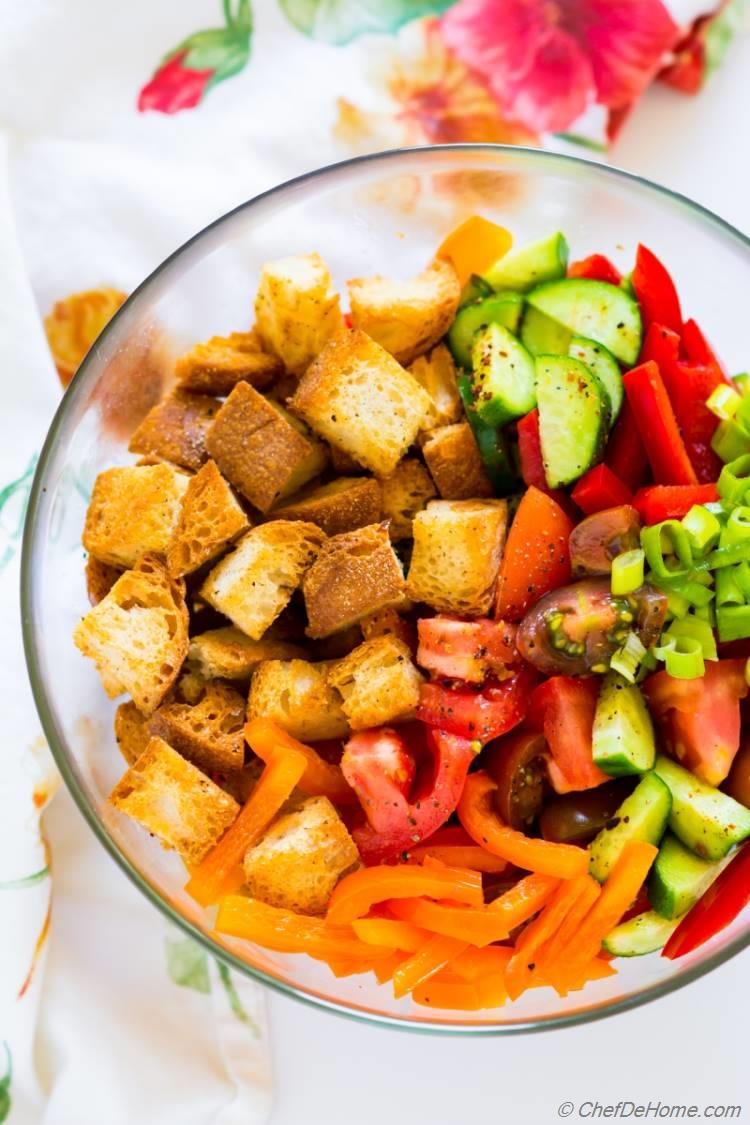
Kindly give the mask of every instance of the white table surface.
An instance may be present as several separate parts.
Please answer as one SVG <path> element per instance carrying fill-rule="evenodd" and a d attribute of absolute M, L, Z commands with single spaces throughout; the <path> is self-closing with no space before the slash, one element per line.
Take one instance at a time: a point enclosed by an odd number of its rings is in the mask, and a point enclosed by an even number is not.
<path fill-rule="evenodd" d="M 701 1105 L 745 1104 L 742 1119 L 750 1117 L 746 1007 L 750 993 L 750 951 L 672 996 L 626 1014 L 575 1029 L 497 1039 L 468 1040 L 417 1035 L 374 1028 L 316 1011 L 275 994 L 270 995 L 276 1099 L 271 1125 L 509 1125 L 546 1125 L 560 1120 L 556 1108 L 568 1099 L 577 1106 L 589 1098 L 612 1103 L 623 1100 Z M 635 171 L 693 197 L 744 230 L 750 230 L 750 39 L 734 45 L 725 65 L 698 99 L 684 98 L 667 89 L 652 89 L 632 117 L 610 158 L 613 164 Z M 569 1121 L 582 1120 L 576 1108 Z"/>

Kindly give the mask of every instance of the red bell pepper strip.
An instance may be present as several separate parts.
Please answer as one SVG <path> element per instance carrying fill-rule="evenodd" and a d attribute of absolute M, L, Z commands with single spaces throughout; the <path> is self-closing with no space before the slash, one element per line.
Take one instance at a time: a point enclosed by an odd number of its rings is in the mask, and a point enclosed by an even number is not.
<path fill-rule="evenodd" d="M 631 406 L 657 483 L 666 484 L 698 484 L 696 474 L 688 457 L 669 398 L 656 363 L 649 361 L 627 373 L 623 380 L 628 402 Z"/>
<path fill-rule="evenodd" d="M 659 523 L 667 519 L 682 519 L 695 504 L 700 505 L 717 501 L 718 495 L 715 483 L 696 485 L 655 485 L 638 490 L 632 498 L 631 504 L 639 513 L 644 524 L 649 525 Z"/>
<path fill-rule="evenodd" d="M 726 373 L 720 361 L 711 347 L 699 326 L 694 319 L 690 318 L 683 324 L 682 339 L 683 348 L 688 360 L 694 363 L 706 366 L 715 367 L 721 373 L 724 380 L 731 385 L 732 381 Z"/>
<path fill-rule="evenodd" d="M 583 259 L 571 263 L 568 268 L 568 277 L 575 277 L 603 281 L 615 285 L 619 285 L 622 279 L 621 273 L 606 256 L 596 253 Z"/>
<path fill-rule="evenodd" d="M 646 329 L 654 322 L 669 328 L 678 333 L 682 330 L 682 316 L 678 294 L 672 279 L 664 264 L 646 247 L 639 243 L 636 256 L 636 262 L 631 277 L 633 287 L 639 304 L 644 325 Z"/>
<path fill-rule="evenodd" d="M 641 439 L 633 410 L 629 403 L 625 399 L 618 419 L 608 440 L 605 457 L 606 463 L 614 475 L 633 491 L 645 483 L 648 473 L 648 459 L 645 448 Z"/>
<path fill-rule="evenodd" d="M 745 845 L 725 868 L 704 894 L 685 916 L 670 937 L 662 952 L 662 956 L 672 960 L 692 952 L 727 927 L 750 901 L 750 845 Z"/>
<path fill-rule="evenodd" d="M 518 447 L 521 475 L 525 484 L 529 487 L 533 485 L 543 491 L 548 492 L 542 455 L 539 426 L 539 411 L 535 409 L 517 422 Z"/>
<path fill-rule="evenodd" d="M 585 514 L 590 515 L 606 509 L 631 503 L 632 492 L 605 464 L 600 464 L 588 471 L 577 483 L 572 493 L 572 499 Z"/>

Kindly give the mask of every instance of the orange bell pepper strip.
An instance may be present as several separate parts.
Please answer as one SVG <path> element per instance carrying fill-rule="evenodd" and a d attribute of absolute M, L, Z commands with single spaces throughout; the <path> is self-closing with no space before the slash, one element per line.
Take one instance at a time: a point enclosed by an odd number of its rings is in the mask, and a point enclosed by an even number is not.
<path fill-rule="evenodd" d="M 407 863 L 422 863 L 426 857 L 439 860 L 449 866 L 469 868 L 480 872 L 497 874 L 501 873 L 509 866 L 507 862 L 493 855 L 483 848 L 473 844 L 467 845 L 432 845 L 428 843 L 411 849 L 408 854 Z"/>
<path fill-rule="evenodd" d="M 348 926 L 329 926 L 324 919 L 297 914 L 241 895 L 227 895 L 220 901 L 215 929 L 220 933 L 252 941 L 265 948 L 284 953 L 306 953 L 317 959 L 326 960 L 330 958 L 371 962 L 375 958 L 390 957 L 393 950 L 364 944 Z"/>
<path fill-rule="evenodd" d="M 504 824 L 490 805 L 490 798 L 497 786 L 485 771 L 468 775 L 457 811 L 461 823 L 476 843 L 492 853 L 521 868 L 563 879 L 569 879 L 585 873 L 588 866 L 588 853 L 579 847 L 530 838 Z"/>
<path fill-rule="evenodd" d="M 356 795 L 345 779 L 340 767 L 324 759 L 311 747 L 299 741 L 270 719 L 260 717 L 249 720 L 244 727 L 244 738 L 256 754 L 267 765 L 274 754 L 292 751 L 303 755 L 306 761 L 306 767 L 297 787 L 307 796 L 326 796 L 336 805 L 352 807 L 357 805 Z"/>
<path fill-rule="evenodd" d="M 448 971 L 463 979 L 473 981 L 484 977 L 499 975 L 504 978 L 507 966 L 513 954 L 513 949 L 509 946 L 492 945 L 482 948 L 470 948 L 451 961 L 447 967 Z"/>
<path fill-rule="evenodd" d="M 257 784 L 237 817 L 224 834 L 193 871 L 185 889 L 200 905 L 207 906 L 216 902 L 224 895 L 238 890 L 244 880 L 240 864 L 247 850 L 257 843 L 301 779 L 306 767 L 306 758 L 294 750 L 272 757 L 265 767 Z"/>
<path fill-rule="evenodd" d="M 437 258 L 448 260 L 452 263 L 458 275 L 459 281 L 462 286 L 468 281 L 472 273 L 480 274 L 491 266 L 511 248 L 513 240 L 510 231 L 479 215 L 472 215 L 446 236 L 435 254 Z"/>
<path fill-rule="evenodd" d="M 520 934 L 515 944 L 515 952 L 507 967 L 505 979 L 510 998 L 516 1000 L 533 981 L 536 967 L 537 951 L 556 933 L 569 911 L 584 892 L 591 877 L 586 875 L 561 883 L 539 915 Z"/>
<path fill-rule="evenodd" d="M 582 967 L 567 974 L 556 977 L 549 982 L 560 997 L 565 997 L 569 992 L 581 990 L 590 982 L 607 978 L 617 974 L 616 968 L 608 961 L 600 957 L 595 957 Z"/>
<path fill-rule="evenodd" d="M 450 974 L 439 973 L 413 990 L 412 999 L 418 1005 L 436 1009 L 463 1011 L 475 1011 L 503 1006 L 507 996 L 502 974 L 489 975 L 473 981 L 458 979 Z"/>
<path fill-rule="evenodd" d="M 367 914 L 372 906 L 385 900 L 425 896 L 429 898 L 448 899 L 472 906 L 481 906 L 483 902 L 481 873 L 473 871 L 443 867 L 428 868 L 404 865 L 397 866 L 382 865 L 358 870 L 345 877 L 337 884 L 329 903 L 327 917 L 331 923 L 348 923 Z"/>
<path fill-rule="evenodd" d="M 564 918 L 557 931 L 540 949 L 537 956 L 537 964 L 542 975 L 549 967 L 558 963 L 561 951 L 565 948 L 578 932 L 582 922 L 601 894 L 601 887 L 596 880 L 588 876 L 585 883 L 583 890 Z"/>
<path fill-rule="evenodd" d="M 433 935 L 421 949 L 413 954 L 396 969 L 393 975 L 393 990 L 395 998 L 402 998 L 445 966 L 453 959 L 468 948 L 468 942 L 440 935 Z"/>
<path fill-rule="evenodd" d="M 431 935 L 424 929 L 401 920 L 381 918 L 363 918 L 352 921 L 352 929 L 362 942 L 405 952 L 414 952 L 420 949 Z"/>
<path fill-rule="evenodd" d="M 392 980 L 394 973 L 409 956 L 409 954 L 399 951 L 394 951 L 390 957 L 378 958 L 373 965 L 373 972 L 379 984 Z"/>

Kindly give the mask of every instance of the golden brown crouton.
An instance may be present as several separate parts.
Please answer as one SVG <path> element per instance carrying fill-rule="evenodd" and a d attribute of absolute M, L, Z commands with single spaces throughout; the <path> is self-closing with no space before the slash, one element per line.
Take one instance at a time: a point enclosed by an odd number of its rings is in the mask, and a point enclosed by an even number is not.
<path fill-rule="evenodd" d="M 210 681 L 201 700 L 192 706 L 176 702 L 163 703 L 154 713 L 150 721 L 151 734 L 162 738 L 185 757 L 206 771 L 233 772 L 244 766 L 245 750 L 243 731 L 245 716 L 245 699 L 238 691 L 217 681 Z"/>
<path fill-rule="evenodd" d="M 433 408 L 433 417 L 430 424 L 435 426 L 446 425 L 459 421 L 465 416 L 457 385 L 457 371 L 452 355 L 445 345 L 439 344 L 427 355 L 418 357 L 407 369 L 431 397 Z"/>
<path fill-rule="evenodd" d="M 332 667 L 329 674 L 329 681 L 343 697 L 343 710 L 348 719 L 352 730 L 359 730 L 413 718 L 419 702 L 419 694 L 422 677 L 412 661 L 410 648 L 391 634 L 366 641 Z"/>
<path fill-rule="evenodd" d="M 198 864 L 238 815 L 240 807 L 233 798 L 160 738 L 154 737 L 149 742 L 143 754 L 128 770 L 109 796 L 111 804 L 137 821 L 150 833 L 158 837 L 166 847 L 176 849 L 189 866 Z"/>
<path fill-rule="evenodd" d="M 283 365 L 277 357 L 264 353 L 256 332 L 245 333 L 233 333 L 228 337 L 213 337 L 205 343 L 199 343 L 188 352 L 178 358 L 176 365 L 176 377 L 181 388 L 222 397 L 227 396 L 240 381 L 261 389 L 267 386 L 283 372 Z"/>
<path fill-rule="evenodd" d="M 198 703 L 204 696 L 208 682 L 197 669 L 190 667 L 186 662 L 176 685 L 176 697 L 182 702 L 193 705 Z"/>
<path fill-rule="evenodd" d="M 90 554 L 87 559 L 85 570 L 86 587 L 89 600 L 92 605 L 97 605 L 106 595 L 123 572 L 122 568 L 116 567 L 101 561 Z"/>
<path fill-rule="evenodd" d="M 361 620 L 361 632 L 364 640 L 369 640 L 386 635 L 392 635 L 407 644 L 410 648 L 416 645 L 416 632 L 412 623 L 402 618 L 394 608 L 388 608 L 377 612 Z"/>
<path fill-rule="evenodd" d="M 415 379 L 380 346 L 363 332 L 342 330 L 326 346 L 306 371 L 289 405 L 291 410 L 307 421 L 312 428 L 332 444 L 338 446 L 379 476 L 389 475 L 431 416 L 432 401 Z"/>
<path fill-rule="evenodd" d="M 364 474 L 367 470 L 348 453 L 334 445 L 328 444 L 328 450 L 331 468 L 337 476 L 352 476 Z"/>
<path fill-rule="evenodd" d="M 313 640 L 307 640 L 305 653 L 306 657 L 314 662 L 323 661 L 334 661 L 347 655 L 363 641 L 362 631 L 358 623 L 329 636 Z"/>
<path fill-rule="evenodd" d="M 412 536 L 412 525 L 414 516 L 425 507 L 428 501 L 434 498 L 437 494 L 434 484 L 423 464 L 417 458 L 411 457 L 401 461 L 391 474 L 381 479 L 383 517 L 390 521 L 388 529 L 390 537 L 394 542 Z"/>
<path fill-rule="evenodd" d="M 131 700 L 118 706 L 115 713 L 114 730 L 119 749 L 128 765 L 132 765 L 144 752 L 151 736 L 149 729 L 149 717 L 141 713 Z"/>
<path fill-rule="evenodd" d="M 182 499 L 179 518 L 166 554 L 168 569 L 173 576 L 182 576 L 193 572 L 205 563 L 218 556 L 250 526 L 247 516 L 214 462 L 209 460 L 190 481 Z"/>
<path fill-rule="evenodd" d="M 315 525 L 300 521 L 276 520 L 254 528 L 243 537 L 233 552 L 222 560 L 209 574 L 201 589 L 201 596 L 251 638 L 258 641 L 288 603 L 304 574 L 317 555 L 325 539 L 324 533 Z"/>
<path fill-rule="evenodd" d="M 262 270 L 255 306 L 257 331 L 265 348 L 280 358 L 288 371 L 300 376 L 333 334 L 344 324 L 338 294 L 332 290 L 330 273 L 325 263 L 316 252 L 267 262 Z"/>
<path fill-rule="evenodd" d="M 246 383 L 239 383 L 219 410 L 207 440 L 207 450 L 225 477 L 260 511 L 267 512 L 277 500 L 296 491 L 321 471 L 326 461 L 325 447 L 313 438 L 302 425 L 278 404 L 265 398 Z"/>
<path fill-rule="evenodd" d="M 248 763 L 240 770 L 225 774 L 216 775 L 215 781 L 241 805 L 245 804 L 256 785 L 266 764 L 256 757 L 252 757 Z"/>
<path fill-rule="evenodd" d="M 220 405 L 218 399 L 177 389 L 163 399 L 147 414 L 130 440 L 129 451 L 168 461 L 194 471 L 206 461 L 206 436 Z"/>
<path fill-rule="evenodd" d="M 439 427 L 431 431 L 421 450 L 441 498 L 449 500 L 480 498 L 494 496 L 494 490 L 485 470 L 481 455 L 469 423 L 463 422 Z"/>
<path fill-rule="evenodd" d="M 378 522 L 381 516 L 381 493 L 379 483 L 371 478 L 354 477 L 350 478 L 342 477 L 325 484 L 306 489 L 279 508 L 272 510 L 271 517 L 295 520 L 306 520 L 316 524 L 328 535 L 334 535 Z"/>
<path fill-rule="evenodd" d="M 252 897 L 277 907 L 308 915 L 320 915 L 324 913 L 334 888 L 341 877 L 359 864 L 359 853 L 354 842 L 332 803 L 326 797 L 312 797 L 304 801 L 298 808 L 279 817 L 258 844 L 247 852 L 244 861 L 244 870 L 247 886 Z"/>
<path fill-rule="evenodd" d="M 457 501 L 437 500 L 429 503 L 426 509 L 415 517 L 413 527 L 414 545 L 407 583 L 408 596 L 443 612 L 480 616 L 489 612 L 503 549 L 507 522 L 507 503 L 503 500 L 469 500 Z"/>
<path fill-rule="evenodd" d="M 304 650 L 298 646 L 266 635 L 261 640 L 252 640 L 238 628 L 231 626 L 210 630 L 191 638 L 186 662 L 207 680 L 219 678 L 248 684 L 253 670 L 261 661 L 274 659 L 287 660 L 305 655 Z"/>
<path fill-rule="evenodd" d="M 308 635 L 313 638 L 324 637 L 346 628 L 379 609 L 404 604 L 405 586 L 401 565 L 391 545 L 385 524 L 373 525 L 327 539 L 315 562 L 305 575 L 302 585 L 308 619 Z"/>
<path fill-rule="evenodd" d="M 143 567 L 124 572 L 110 591 L 76 626 L 73 640 L 82 653 L 94 660 L 106 692 L 111 698 L 128 691 L 140 711 L 150 714 L 159 704 L 178 676 L 188 648 L 188 614 L 180 586 L 171 580 L 162 564 L 155 557 L 147 556 Z"/>
<path fill-rule="evenodd" d="M 362 330 L 379 343 L 402 364 L 408 364 L 434 346 L 447 332 L 456 314 L 460 297 L 460 284 L 454 267 L 446 261 L 436 260 L 418 276 L 408 281 L 395 281 L 379 276 L 348 281 L 353 326 Z"/>
<path fill-rule="evenodd" d="M 131 466 L 108 469 L 97 476 L 87 513 L 83 535 L 83 544 L 87 551 L 101 561 L 124 568 L 132 567 L 141 554 L 148 551 L 165 554 L 178 519 L 181 499 L 188 485 L 189 476 L 166 463 L 147 466 Z"/>
<path fill-rule="evenodd" d="M 294 659 L 289 661 L 269 660 L 258 665 L 252 677 L 247 710 L 248 719 L 259 717 L 271 719 L 295 737 L 303 741 L 315 741 L 346 736 L 349 726 L 341 707 L 341 698 L 328 681 L 330 662 L 315 663 Z"/>

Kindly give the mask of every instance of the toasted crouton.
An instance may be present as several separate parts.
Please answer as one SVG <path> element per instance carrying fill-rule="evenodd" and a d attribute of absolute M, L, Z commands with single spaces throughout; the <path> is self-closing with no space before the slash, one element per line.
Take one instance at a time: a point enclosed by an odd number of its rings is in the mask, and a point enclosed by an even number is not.
<path fill-rule="evenodd" d="M 167 847 L 175 849 L 189 865 L 198 864 L 238 815 L 240 807 L 233 798 L 160 738 L 154 737 L 149 742 L 143 754 L 128 770 L 109 796 L 111 804 L 137 821 Z"/>
<path fill-rule="evenodd" d="M 460 283 L 452 264 L 442 260 L 436 260 L 418 276 L 408 281 L 394 281 L 378 276 L 348 281 L 353 326 L 362 330 L 379 343 L 402 364 L 408 364 L 434 346 L 447 332 L 456 314 L 460 297 Z"/>
<path fill-rule="evenodd" d="M 189 476 L 170 465 L 158 465 L 118 467 L 106 470 L 97 476 L 86 516 L 82 542 L 87 551 L 101 561 L 123 568 L 130 568 L 145 551 L 165 553 L 178 520 L 181 500 L 188 485 Z"/>
<path fill-rule="evenodd" d="M 311 427 L 333 444 L 338 446 L 379 476 L 389 475 L 431 416 L 431 400 L 415 379 L 378 344 L 361 331 L 341 330 L 325 347 L 307 370 L 289 404 L 292 411 L 307 421 Z"/>
<path fill-rule="evenodd" d="M 190 481 L 182 499 L 179 518 L 166 554 L 168 569 L 173 576 L 182 576 L 191 573 L 220 554 L 250 526 L 247 516 L 213 461 L 208 461 Z"/>
<path fill-rule="evenodd" d="M 426 506 L 427 502 L 438 494 L 428 472 L 418 458 L 406 458 L 399 463 L 391 474 L 381 479 L 383 517 L 390 521 L 388 527 L 390 537 L 394 542 L 412 536 L 412 525 L 414 516 Z"/>
<path fill-rule="evenodd" d="M 218 678 L 248 684 L 254 668 L 264 660 L 276 659 L 285 660 L 304 656 L 304 650 L 298 646 L 266 636 L 259 640 L 252 640 L 238 628 L 231 626 L 207 631 L 190 639 L 187 665 L 193 668 L 207 680 Z"/>
<path fill-rule="evenodd" d="M 202 699 L 194 705 L 172 702 L 162 704 L 154 713 L 150 721 L 151 734 L 162 738 L 185 757 L 206 771 L 233 772 L 244 766 L 245 748 L 243 730 L 245 718 L 245 699 L 239 692 L 221 682 L 209 681 Z"/>
<path fill-rule="evenodd" d="M 161 459 L 195 471 L 206 461 L 206 436 L 220 405 L 218 399 L 177 389 L 163 399 L 152 408 L 138 427 L 130 440 L 129 451 Z"/>
<path fill-rule="evenodd" d="M 97 605 L 106 595 L 123 572 L 121 568 L 102 562 L 90 554 L 87 559 L 85 570 L 85 578 L 88 597 L 91 605 Z"/>
<path fill-rule="evenodd" d="M 263 352 L 259 338 L 255 332 L 245 333 L 233 333 L 228 337 L 213 337 L 205 343 L 199 343 L 176 361 L 176 375 L 178 383 L 182 389 L 223 397 L 228 395 L 240 381 L 261 389 L 267 386 L 283 372 L 283 365 L 277 357 Z"/>
<path fill-rule="evenodd" d="M 417 514 L 413 523 L 414 546 L 406 587 L 410 597 L 443 612 L 480 616 L 488 612 L 492 603 L 495 584 L 503 549 L 507 522 L 507 503 L 503 500 L 468 500 L 456 501 L 439 500 L 430 502 L 425 510 Z"/>
<path fill-rule="evenodd" d="M 316 524 L 328 535 L 334 535 L 378 522 L 381 516 L 381 493 L 379 483 L 371 478 L 354 477 L 350 478 L 342 477 L 322 485 L 304 490 L 281 507 L 273 510 L 271 514 L 274 518 L 309 521 Z"/>
<path fill-rule="evenodd" d="M 418 357 L 407 369 L 426 391 L 432 400 L 433 414 L 431 425 L 436 426 L 447 425 L 461 420 L 465 416 L 458 389 L 456 368 L 452 355 L 445 345 L 439 344 L 427 355 Z"/>
<path fill-rule="evenodd" d="M 149 717 L 141 713 L 131 700 L 118 706 L 115 713 L 114 732 L 118 747 L 128 765 L 133 765 L 145 750 L 151 736 L 149 729 Z"/>
<path fill-rule="evenodd" d="M 148 556 L 146 563 L 138 569 L 127 571 L 119 578 L 110 591 L 76 626 L 73 640 L 82 653 L 94 660 L 106 692 L 111 698 L 128 691 L 139 710 L 148 715 L 154 711 L 178 676 L 188 648 L 188 615 L 182 588 L 170 579 L 164 567 L 157 558 Z"/>
<path fill-rule="evenodd" d="M 481 455 L 469 423 L 465 421 L 433 429 L 422 447 L 422 453 L 442 499 L 457 500 L 494 496 L 494 490 L 485 470 Z"/>
<path fill-rule="evenodd" d="M 308 915 L 320 915 L 324 913 L 334 888 L 341 877 L 359 864 L 359 854 L 356 846 L 333 804 L 325 797 L 312 797 L 304 801 L 298 808 L 279 817 L 258 844 L 247 852 L 244 861 L 245 878 L 251 896 L 273 906 Z"/>
<path fill-rule="evenodd" d="M 265 398 L 246 383 L 239 383 L 219 410 L 207 440 L 207 450 L 225 477 L 260 511 L 267 512 L 276 501 L 295 492 L 321 471 L 326 461 L 325 447 L 307 432 L 305 428 L 280 405 Z"/>
<path fill-rule="evenodd" d="M 339 692 L 343 699 L 342 709 L 354 731 L 405 720 L 413 717 L 419 702 L 419 693 L 422 677 L 412 661 L 410 650 L 406 644 L 392 635 L 387 634 L 366 641 L 332 667 L 329 674 L 329 681 Z"/>
<path fill-rule="evenodd" d="M 246 534 L 232 553 L 225 558 L 210 572 L 201 589 L 201 596 L 212 606 L 227 617 L 253 640 L 259 640 L 288 603 L 304 574 L 317 555 L 326 537 L 316 525 L 300 521 L 276 520 L 255 528 Z"/>
<path fill-rule="evenodd" d="M 361 633 L 364 640 L 369 640 L 386 635 L 391 635 L 402 641 L 411 648 L 416 646 L 417 637 L 414 625 L 400 616 L 394 608 L 389 608 L 379 611 L 361 620 Z"/>
<path fill-rule="evenodd" d="M 380 609 L 405 604 L 405 585 L 401 565 L 391 545 L 385 524 L 373 525 L 327 539 L 311 569 L 307 571 L 302 584 L 308 620 L 307 635 L 313 638 L 324 637 L 344 629 Z"/>
<path fill-rule="evenodd" d="M 260 717 L 271 719 L 295 737 L 303 741 L 316 741 L 346 736 L 349 727 L 341 706 L 341 698 L 328 681 L 330 662 L 315 663 L 294 659 L 289 661 L 275 660 L 263 661 L 254 671 L 251 683 L 247 712 L 248 719 Z"/>
<path fill-rule="evenodd" d="M 338 294 L 332 290 L 330 273 L 325 263 L 317 252 L 268 262 L 263 267 L 255 305 L 257 331 L 265 348 L 280 358 L 287 370 L 295 375 L 301 375 L 333 334 L 343 326 Z"/>
<path fill-rule="evenodd" d="M 353 476 L 366 473 L 366 469 L 348 453 L 334 445 L 328 444 L 328 450 L 331 468 L 336 476 Z"/>

